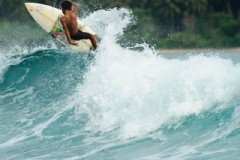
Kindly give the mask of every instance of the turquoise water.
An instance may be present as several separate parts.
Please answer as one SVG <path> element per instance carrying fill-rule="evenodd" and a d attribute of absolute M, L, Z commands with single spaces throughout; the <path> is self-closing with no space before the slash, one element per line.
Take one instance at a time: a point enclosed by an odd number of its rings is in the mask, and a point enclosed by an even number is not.
<path fill-rule="evenodd" d="M 124 28 L 132 21 L 130 12 L 123 9 L 118 10 L 114 9 L 109 11 L 102 10 L 92 13 L 83 20 L 89 22 L 95 30 L 99 33 L 102 40 L 97 51 L 90 54 L 72 52 L 64 48 L 39 46 L 32 49 L 6 48 L 2 45 L 0 60 L 0 159 L 9 160 L 45 159 L 94 160 L 176 160 L 229 159 L 234 160 L 240 157 L 239 149 L 240 129 L 240 56 L 236 53 L 230 53 L 210 52 L 202 54 L 181 54 L 158 56 L 145 44 L 136 44 L 137 48 L 142 47 L 142 51 L 122 47 L 117 42 L 117 38 L 121 35 Z"/>

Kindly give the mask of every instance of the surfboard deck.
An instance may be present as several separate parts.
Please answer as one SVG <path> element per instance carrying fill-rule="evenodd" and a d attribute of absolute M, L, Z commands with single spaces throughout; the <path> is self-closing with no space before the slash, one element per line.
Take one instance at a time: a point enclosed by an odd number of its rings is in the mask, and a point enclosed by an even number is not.
<path fill-rule="evenodd" d="M 62 11 L 56 8 L 47 5 L 36 3 L 25 3 L 25 5 L 30 14 L 33 18 L 41 27 L 42 28 L 53 37 L 66 46 L 70 48 L 75 51 L 82 52 L 89 52 L 92 46 L 92 45 L 90 40 L 82 40 L 76 41 L 78 44 L 78 46 L 73 45 L 69 44 L 62 25 L 60 21 L 60 19 L 63 15 Z M 90 28 L 82 22 L 79 20 L 77 20 L 78 25 L 78 29 L 84 32 L 87 32 L 93 35 L 97 34 Z"/>

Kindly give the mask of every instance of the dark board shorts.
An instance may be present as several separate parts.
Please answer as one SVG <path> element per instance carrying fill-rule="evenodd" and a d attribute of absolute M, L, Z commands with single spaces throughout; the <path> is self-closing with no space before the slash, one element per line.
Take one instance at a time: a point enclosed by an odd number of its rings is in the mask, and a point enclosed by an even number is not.
<path fill-rule="evenodd" d="M 71 36 L 71 39 L 76 40 L 87 39 L 91 39 L 91 34 L 84 32 L 83 32 L 79 30 L 78 29 L 78 33 L 75 35 Z"/>

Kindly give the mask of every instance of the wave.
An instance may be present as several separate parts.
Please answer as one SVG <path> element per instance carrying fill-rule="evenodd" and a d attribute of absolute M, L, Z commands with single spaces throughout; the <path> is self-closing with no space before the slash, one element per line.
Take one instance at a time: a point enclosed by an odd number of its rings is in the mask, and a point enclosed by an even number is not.
<path fill-rule="evenodd" d="M 216 57 L 195 56 L 183 61 L 174 59 L 174 60 L 165 59 L 159 56 L 146 56 L 136 53 L 126 53 L 126 50 L 119 50 L 109 57 L 110 53 L 103 54 L 96 58 L 96 62 L 89 72 L 85 74 L 84 83 L 79 85 L 79 92 L 76 96 L 79 106 L 79 113 L 84 109 L 89 113 L 91 120 L 91 125 L 101 131 L 107 131 L 115 128 L 119 128 L 120 136 L 128 138 L 145 134 L 161 128 L 161 126 L 178 121 L 182 118 L 210 110 L 216 106 L 221 107 L 229 104 L 235 97 L 239 96 L 238 92 L 240 88 L 239 78 L 239 64 L 234 65 L 232 61 Z"/>
<path fill-rule="evenodd" d="M 157 55 L 155 51 L 146 44 L 134 44 L 135 48 L 122 47 L 118 42 L 119 37 L 123 36 L 124 30 L 133 21 L 132 12 L 125 9 L 112 9 L 110 10 L 98 10 L 82 20 L 96 31 L 101 39 L 98 50 L 92 54 L 83 54 L 70 51 L 65 48 L 48 48 L 28 50 L 1 51 L 0 60 L 0 121 L 5 123 L 0 123 L 0 153 L 4 159 L 50 159 L 54 158 L 73 159 L 202 159 L 209 159 L 213 156 L 218 157 L 233 158 L 230 156 L 239 155 L 236 151 L 240 146 L 235 142 L 239 137 L 239 114 L 240 66 L 234 57 L 232 59 L 213 54 L 184 55 L 180 58 Z M 226 143 L 230 144 L 229 148 L 225 148 Z M 139 46 L 143 48 L 139 52 Z"/>

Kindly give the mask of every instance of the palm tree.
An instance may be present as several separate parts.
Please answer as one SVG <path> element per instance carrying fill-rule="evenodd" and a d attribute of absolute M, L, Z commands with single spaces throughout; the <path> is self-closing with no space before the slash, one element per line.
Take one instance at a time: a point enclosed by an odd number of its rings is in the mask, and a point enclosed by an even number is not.
<path fill-rule="evenodd" d="M 231 0 L 226 0 L 226 3 L 228 14 L 233 15 L 232 8 Z"/>
<path fill-rule="evenodd" d="M 176 0 L 175 1 L 171 0 L 152 0 L 154 2 L 151 2 L 156 4 L 157 2 L 158 4 L 159 5 L 155 5 L 158 7 L 159 11 L 163 16 L 167 18 L 171 18 L 173 19 L 176 15 L 180 14 L 180 9 L 178 5 L 176 4 Z"/>
<path fill-rule="evenodd" d="M 188 0 L 184 2 L 184 5 L 186 9 L 185 10 L 184 14 L 185 18 L 184 17 L 183 22 L 184 26 L 190 30 L 194 31 L 195 30 L 195 26 L 196 16 L 198 16 L 202 14 L 207 10 L 208 6 L 208 1 L 206 0 Z"/>
<path fill-rule="evenodd" d="M 151 0 L 152 8 L 151 6 L 154 17 L 156 17 L 164 23 L 165 23 L 166 26 L 169 26 L 170 32 L 173 32 L 177 21 L 176 19 L 180 16 L 181 12 L 180 6 L 178 5 L 177 0 Z"/>
<path fill-rule="evenodd" d="M 186 10 L 188 15 L 193 15 L 195 16 L 200 14 L 206 11 L 208 6 L 208 4 L 207 0 L 188 0 L 184 2 L 186 3 L 185 4 Z"/>

